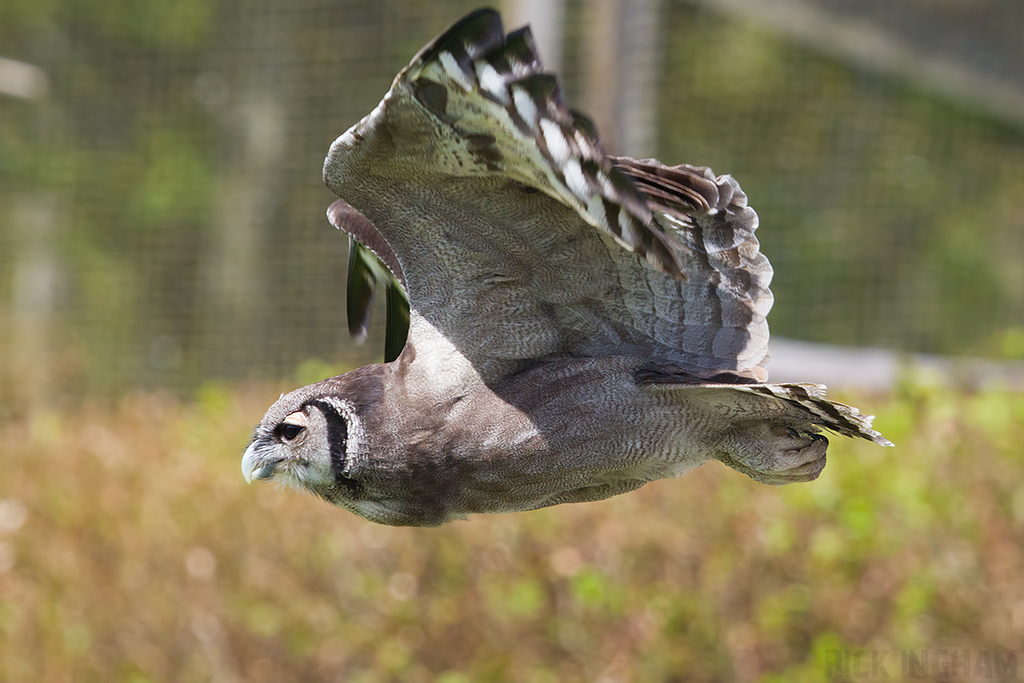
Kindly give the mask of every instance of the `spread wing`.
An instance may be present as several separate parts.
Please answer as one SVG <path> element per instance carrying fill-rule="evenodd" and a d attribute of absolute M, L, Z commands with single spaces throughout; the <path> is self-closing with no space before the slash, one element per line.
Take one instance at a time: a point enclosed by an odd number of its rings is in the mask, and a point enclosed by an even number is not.
<path fill-rule="evenodd" d="M 411 302 L 411 346 L 436 345 L 439 334 L 482 373 L 503 373 L 516 364 L 549 357 L 634 354 L 650 360 L 652 372 L 720 382 L 754 382 L 766 379 L 770 268 L 754 235 L 758 219 L 735 180 L 704 168 L 606 156 L 592 123 L 567 108 L 556 80 L 544 72 L 527 28 L 505 35 L 497 13 L 483 9 L 468 16 L 425 47 L 399 75 L 378 108 L 334 142 L 324 167 L 325 182 L 346 204 L 332 205 L 332 221 L 377 254 L 403 282 Z M 365 301 L 367 287 L 349 292 Z"/>

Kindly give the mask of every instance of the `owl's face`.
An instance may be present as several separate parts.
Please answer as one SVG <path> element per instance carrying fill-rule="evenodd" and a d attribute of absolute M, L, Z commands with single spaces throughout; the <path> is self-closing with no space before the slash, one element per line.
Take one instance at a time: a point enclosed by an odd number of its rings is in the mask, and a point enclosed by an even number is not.
<path fill-rule="evenodd" d="M 281 396 L 269 409 L 256 429 L 243 457 L 241 466 L 243 475 L 247 480 L 272 480 L 297 489 L 308 491 L 332 503 L 357 511 L 365 498 L 363 485 L 360 481 L 361 466 L 355 456 L 365 445 L 362 413 L 379 402 L 381 365 L 373 365 L 296 390 Z"/>
<path fill-rule="evenodd" d="M 290 487 L 309 490 L 313 492 L 333 484 L 333 454 L 338 453 L 344 458 L 345 442 L 332 446 L 331 435 L 330 421 L 337 418 L 333 415 L 329 416 L 321 407 L 308 401 L 279 419 L 271 414 L 280 411 L 268 411 L 268 416 L 257 428 L 251 443 L 245 452 L 242 463 L 242 473 L 248 481 L 255 479 L 272 479 Z"/>
<path fill-rule="evenodd" d="M 348 394 L 345 376 L 340 376 L 284 395 L 270 408 L 257 428 L 242 460 L 242 473 L 247 480 L 270 479 L 297 489 L 305 490 L 336 504 L 349 506 L 360 498 L 361 487 L 352 472 L 354 464 L 349 452 L 356 448 L 360 433 L 360 420 L 356 404 L 344 397 Z"/>

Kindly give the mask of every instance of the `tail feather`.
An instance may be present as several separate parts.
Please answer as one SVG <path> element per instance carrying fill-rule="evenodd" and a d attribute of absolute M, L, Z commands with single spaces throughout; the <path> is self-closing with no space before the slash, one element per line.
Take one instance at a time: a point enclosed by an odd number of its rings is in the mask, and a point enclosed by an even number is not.
<path fill-rule="evenodd" d="M 883 446 L 891 447 L 895 445 L 871 427 L 874 416 L 861 414 L 855 407 L 825 399 L 825 385 L 806 383 L 791 383 L 789 384 L 758 384 L 733 386 L 735 390 L 750 392 L 774 397 L 805 410 L 814 416 L 813 422 L 844 436 L 864 439 Z"/>
<path fill-rule="evenodd" d="M 825 399 L 826 386 L 812 383 L 758 384 L 741 384 L 703 383 L 699 379 L 648 371 L 638 377 L 638 381 L 649 390 L 685 392 L 699 398 L 702 405 L 719 407 L 723 419 L 736 420 L 752 419 L 789 424 L 814 431 L 814 427 L 821 427 L 844 436 L 863 439 L 890 448 L 895 445 L 871 427 L 874 415 L 864 415 L 855 407 Z"/>

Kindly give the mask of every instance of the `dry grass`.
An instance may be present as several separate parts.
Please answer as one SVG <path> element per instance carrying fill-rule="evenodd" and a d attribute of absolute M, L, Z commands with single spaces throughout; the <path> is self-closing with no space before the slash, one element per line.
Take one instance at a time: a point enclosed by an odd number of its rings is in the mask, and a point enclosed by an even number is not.
<path fill-rule="evenodd" d="M 38 413 L 0 427 L 3 469 L 0 485 L 0 681 L 108 682 L 177 681 L 443 681 L 822 681 L 831 650 L 861 648 L 897 651 L 941 646 L 1009 651 L 1020 647 L 1024 623 L 1024 396 L 995 392 L 970 395 L 909 389 L 896 398 L 856 398 L 881 416 L 876 424 L 900 446 L 895 451 L 835 438 L 830 466 L 814 485 L 764 487 L 718 465 L 608 501 L 515 515 L 481 517 L 430 530 L 381 528 L 296 492 L 243 483 L 237 463 L 250 429 L 277 392 L 209 389 L 191 406 L 155 395 L 127 397 L 117 409 L 86 408 L 70 414 Z M 899 678 L 899 654 L 888 658 L 889 677 Z"/>

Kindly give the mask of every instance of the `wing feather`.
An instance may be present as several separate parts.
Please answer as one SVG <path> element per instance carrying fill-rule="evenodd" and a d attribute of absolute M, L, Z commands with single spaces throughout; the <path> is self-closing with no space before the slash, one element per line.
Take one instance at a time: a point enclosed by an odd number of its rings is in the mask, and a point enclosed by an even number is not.
<path fill-rule="evenodd" d="M 384 286 L 386 295 L 385 363 L 397 358 L 406 344 L 409 328 L 409 303 L 404 291 L 404 276 L 397 258 L 388 243 L 365 217 L 344 201 L 338 199 L 329 208 L 327 214 L 332 225 L 348 234 L 351 239 L 347 283 L 347 313 L 349 334 L 361 342 L 365 340 L 370 322 L 371 306 L 377 287 Z"/>
<path fill-rule="evenodd" d="M 498 14 L 485 10 L 473 13 L 422 50 L 397 80 L 407 82 L 422 105 L 442 124 L 453 126 L 460 132 L 468 155 L 479 163 L 467 165 L 457 158 L 448 169 L 454 176 L 499 170 L 576 209 L 587 222 L 612 237 L 620 246 L 643 257 L 656 268 L 677 279 L 686 278 L 673 252 L 684 247 L 673 244 L 635 187 L 605 154 L 594 126 L 585 116 L 568 110 L 557 78 L 544 72 L 528 27 L 518 30 L 505 39 Z M 440 97 L 438 85 L 446 92 Z"/>
<path fill-rule="evenodd" d="M 716 176 L 709 168 L 683 165 L 669 167 L 654 159 L 637 160 L 616 156 L 612 161 L 637 187 L 667 231 L 687 248 L 676 255 L 684 269 L 691 274 L 683 295 L 686 304 L 681 322 L 691 333 L 699 320 L 707 324 L 700 330 L 701 340 L 711 345 L 713 357 L 731 353 L 737 360 L 734 374 L 745 382 L 767 380 L 768 338 L 767 316 L 774 302 L 770 287 L 773 271 L 768 259 L 761 253 L 755 233 L 758 226 L 758 214 L 748 205 L 746 195 L 730 175 Z"/>

